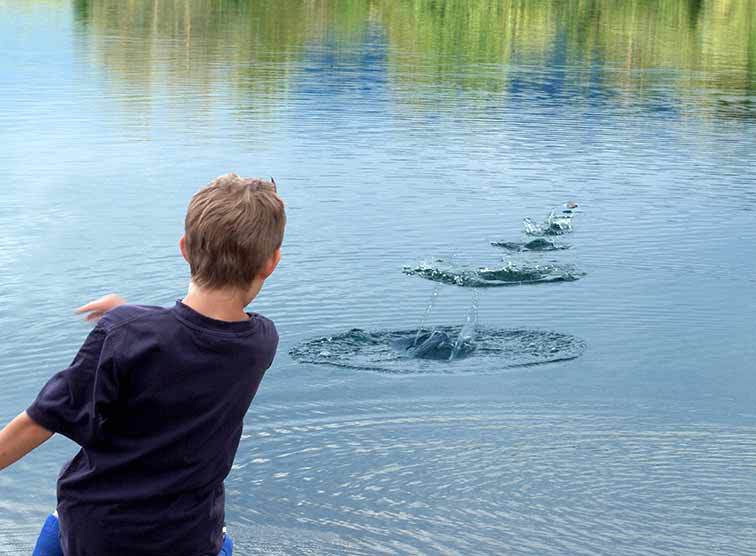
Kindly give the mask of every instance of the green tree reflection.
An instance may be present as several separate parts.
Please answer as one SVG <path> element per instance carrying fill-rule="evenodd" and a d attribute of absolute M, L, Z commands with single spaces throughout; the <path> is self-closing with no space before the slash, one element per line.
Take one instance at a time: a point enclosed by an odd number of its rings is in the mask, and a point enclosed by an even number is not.
<path fill-rule="evenodd" d="M 546 72 L 558 64 L 570 86 L 600 86 L 634 98 L 652 95 L 658 82 L 668 90 L 678 91 L 682 104 L 720 108 L 730 115 L 752 116 L 751 98 L 756 80 L 756 0 L 260 0 L 75 0 L 73 7 L 93 57 L 122 78 L 148 86 L 156 80 L 169 87 L 172 82 L 189 82 L 208 91 L 225 82 L 266 102 L 277 103 L 287 94 L 308 52 L 327 44 L 336 57 L 355 59 L 369 29 L 379 29 L 387 44 L 387 69 L 391 84 L 402 84 L 400 98 L 410 103 L 413 88 L 436 85 L 493 92 L 507 92 L 514 67 L 540 67 Z"/>

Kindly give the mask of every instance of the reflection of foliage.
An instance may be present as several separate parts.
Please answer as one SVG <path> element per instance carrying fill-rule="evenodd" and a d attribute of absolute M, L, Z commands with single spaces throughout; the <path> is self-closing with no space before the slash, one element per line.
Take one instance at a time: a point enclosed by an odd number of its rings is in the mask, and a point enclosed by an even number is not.
<path fill-rule="evenodd" d="M 90 28 L 96 58 L 130 81 L 171 85 L 171 81 L 186 80 L 209 90 L 217 83 L 229 83 L 274 102 L 285 92 L 308 47 L 325 42 L 334 57 L 354 55 L 371 24 L 382 27 L 388 44 L 388 70 L 393 82 L 406 81 L 417 86 L 442 84 L 491 91 L 507 90 L 507 72 L 515 65 L 559 65 L 566 79 L 579 84 L 596 78 L 595 67 L 606 68 L 599 77 L 603 83 L 636 96 L 651 91 L 659 78 L 684 90 L 716 89 L 741 98 L 753 91 L 756 74 L 756 0 L 258 0 L 73 0 L 78 22 Z"/>
<path fill-rule="evenodd" d="M 301 0 L 248 2 L 237 0 L 76 0 L 74 7 L 79 23 L 90 26 L 95 56 L 106 66 L 129 80 L 148 84 L 154 81 L 163 84 L 188 80 L 198 87 L 211 87 L 218 84 L 236 82 L 265 98 L 274 98 L 285 90 L 289 82 L 289 74 L 302 57 L 304 47 L 310 41 L 324 37 L 332 27 L 354 31 L 367 19 L 366 14 L 351 10 L 334 10 L 326 3 Z"/>
<path fill-rule="evenodd" d="M 712 0 L 708 2 L 693 0 L 686 2 L 647 2 L 638 0 L 630 1 L 596 2 L 603 5 L 593 39 L 605 59 L 629 69 L 675 69 L 686 70 L 691 79 L 696 79 L 694 71 L 708 71 L 706 84 L 710 86 L 739 89 L 747 86 L 754 76 L 748 68 L 748 53 L 756 40 L 756 19 L 753 15 L 756 8 L 756 0 Z M 632 76 L 627 73 L 624 79 L 631 80 Z M 570 29 L 574 41 L 575 30 Z"/>
<path fill-rule="evenodd" d="M 501 77 L 494 68 L 493 75 L 480 65 L 498 65 L 511 59 L 513 46 L 519 38 L 525 41 L 520 45 L 538 44 L 542 53 L 547 48 L 549 38 L 544 31 L 544 24 L 540 17 L 542 11 L 540 2 L 521 2 L 518 7 L 511 3 L 493 2 L 489 0 L 450 0 L 443 2 L 428 0 L 386 0 L 378 3 L 378 13 L 388 35 L 391 48 L 391 67 L 395 78 L 415 80 L 432 84 L 445 81 L 460 85 L 496 90 L 504 87 Z"/>
<path fill-rule="evenodd" d="M 649 85 L 635 70 L 652 69 L 683 70 L 685 86 L 704 86 L 743 91 L 753 87 L 756 73 L 756 0 L 566 0 L 556 1 L 534 0 L 385 0 L 377 4 L 391 44 L 396 74 L 406 78 L 411 75 L 432 82 L 440 80 L 462 85 L 486 86 L 484 80 L 475 81 L 474 65 L 520 63 L 538 63 L 549 57 L 563 54 L 565 63 L 578 70 L 595 62 L 613 67 L 611 81 L 637 92 Z M 707 72 L 706 78 L 700 82 L 696 72 Z M 501 74 L 499 84 L 503 87 L 506 83 Z"/>

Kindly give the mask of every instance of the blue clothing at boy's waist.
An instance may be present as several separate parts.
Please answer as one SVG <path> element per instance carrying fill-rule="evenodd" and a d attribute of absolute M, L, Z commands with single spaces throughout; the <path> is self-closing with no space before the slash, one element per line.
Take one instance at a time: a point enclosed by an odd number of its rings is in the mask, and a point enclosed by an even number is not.
<path fill-rule="evenodd" d="M 49 515 L 45 522 L 35 545 L 32 556 L 64 556 L 60 540 L 59 518 L 55 515 Z M 233 556 L 233 540 L 224 532 L 222 548 L 217 556 Z M 175 554 L 172 547 L 162 553 L 169 554 Z"/>

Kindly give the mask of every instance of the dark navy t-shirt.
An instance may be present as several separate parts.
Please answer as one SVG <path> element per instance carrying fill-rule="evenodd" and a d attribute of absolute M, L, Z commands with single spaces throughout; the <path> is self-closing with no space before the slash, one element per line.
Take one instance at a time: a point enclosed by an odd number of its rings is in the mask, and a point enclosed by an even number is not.
<path fill-rule="evenodd" d="M 32 419 L 51 431 L 65 435 L 80 445 L 82 450 L 64 467 L 58 481 L 58 509 L 65 556 L 89 556 L 173 554 L 179 556 L 216 556 L 221 548 L 224 517 L 224 479 L 230 471 L 242 433 L 243 420 L 266 369 L 270 368 L 279 340 L 272 321 L 253 313 L 247 321 L 229 322 L 211 319 L 178 302 L 171 308 L 124 305 L 106 313 L 89 335 L 69 368 L 53 376 L 27 411 Z"/>

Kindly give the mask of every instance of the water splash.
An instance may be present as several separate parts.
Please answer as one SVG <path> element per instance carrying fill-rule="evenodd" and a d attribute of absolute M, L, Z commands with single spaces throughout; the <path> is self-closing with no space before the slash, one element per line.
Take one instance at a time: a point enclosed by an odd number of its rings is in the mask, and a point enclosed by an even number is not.
<path fill-rule="evenodd" d="M 565 234 L 573 231 L 572 223 L 570 217 L 556 216 L 552 212 L 543 223 L 538 223 L 527 216 L 523 221 L 523 230 L 525 234 L 536 236 L 556 236 Z"/>
<path fill-rule="evenodd" d="M 549 214 L 543 223 L 539 223 L 531 218 L 527 217 L 523 220 L 523 230 L 525 234 L 535 236 L 556 236 L 565 234 L 573 231 L 572 220 L 576 213 L 577 204 L 573 202 L 569 202 L 556 209 L 551 210 Z"/>
<path fill-rule="evenodd" d="M 297 362 L 397 374 L 480 373 L 484 374 L 498 372 L 508 369 L 574 359 L 582 354 L 586 344 L 574 336 L 546 330 L 528 329 L 503 330 L 474 326 L 472 331 L 464 331 L 465 326 L 442 326 L 420 335 L 419 343 L 415 347 L 416 329 L 367 331 L 362 329 L 352 329 L 340 334 L 308 340 L 292 348 L 289 353 Z"/>
<path fill-rule="evenodd" d="M 585 275 L 570 265 L 544 264 L 540 265 L 519 265 L 510 261 L 505 266 L 498 268 L 488 268 L 484 267 L 476 269 L 464 267 L 457 267 L 446 263 L 442 260 L 438 260 L 434 263 L 422 263 L 414 267 L 403 267 L 403 273 L 410 275 L 417 276 L 440 283 L 465 287 L 495 287 L 542 283 L 574 281 Z"/>

